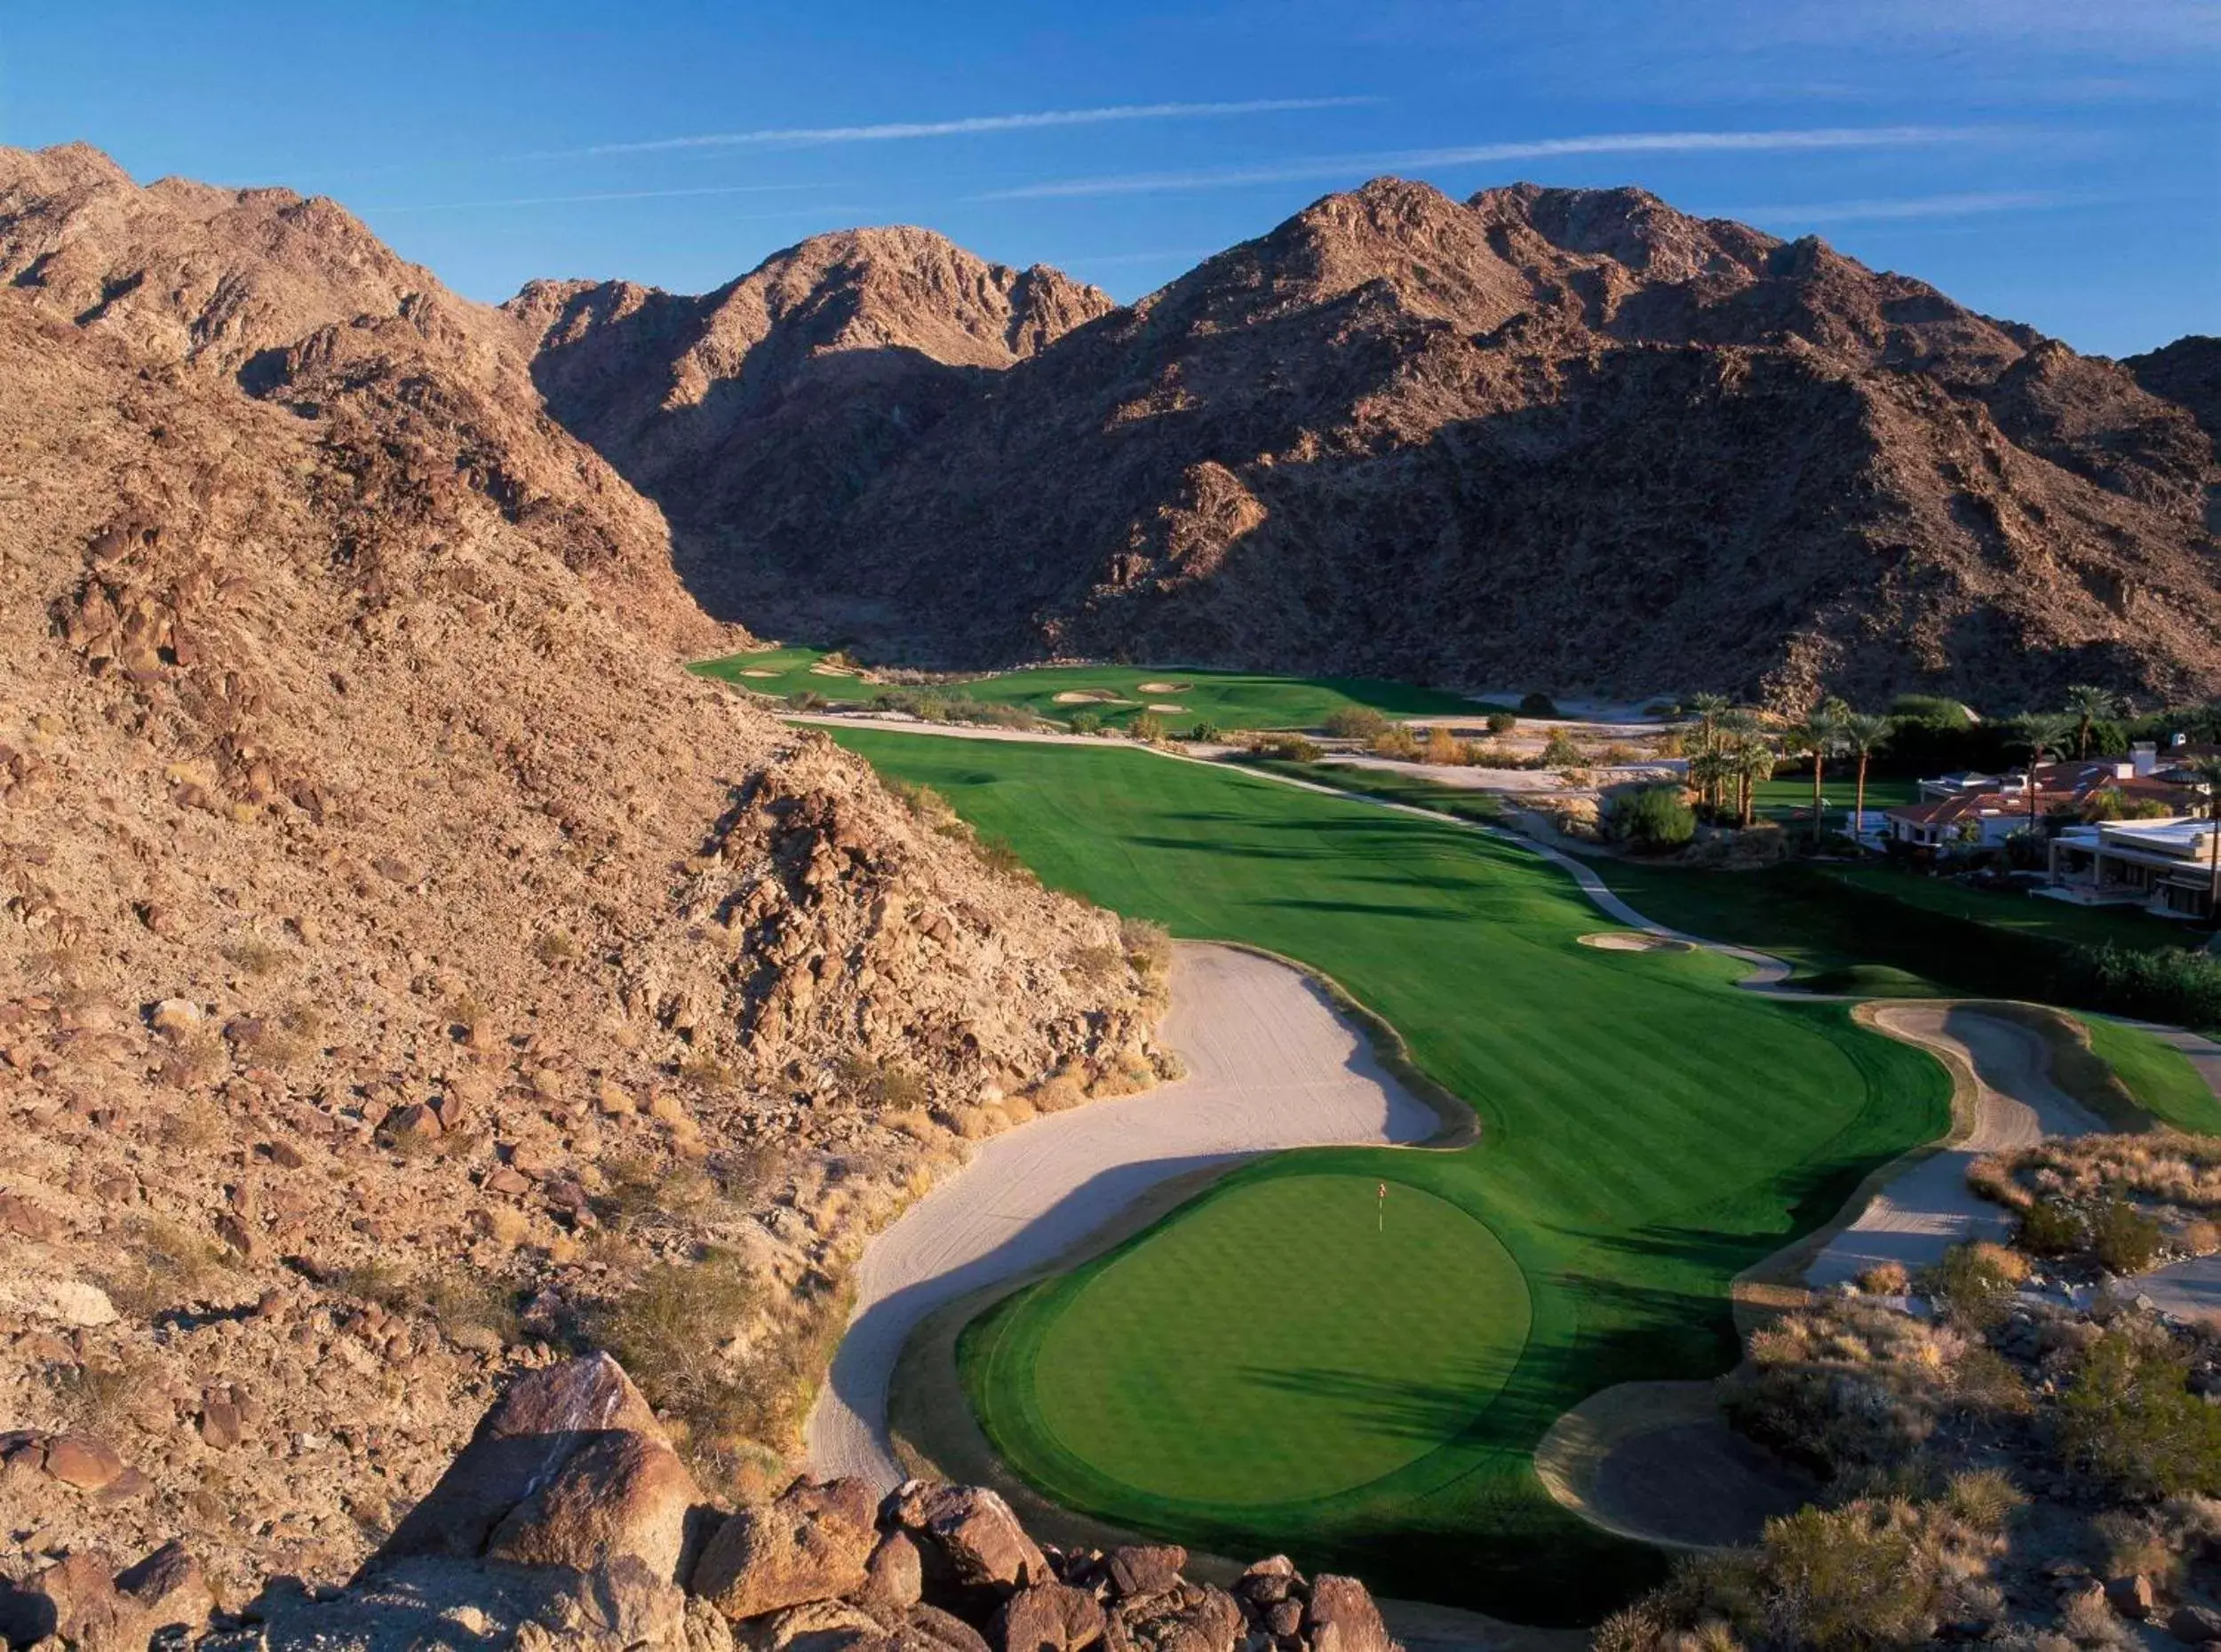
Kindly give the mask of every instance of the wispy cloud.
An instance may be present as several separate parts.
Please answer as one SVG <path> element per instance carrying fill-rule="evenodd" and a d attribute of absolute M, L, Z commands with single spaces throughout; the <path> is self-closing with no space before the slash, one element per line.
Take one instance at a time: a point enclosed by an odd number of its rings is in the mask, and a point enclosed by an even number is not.
<path fill-rule="evenodd" d="M 2038 191 L 1996 191 L 1734 207 L 1708 214 L 1755 223 L 1779 222 L 1810 224 L 1900 219 L 1946 218 L 1998 212 L 2056 208 L 2087 203 L 2095 197 Z"/>
<path fill-rule="evenodd" d="M 450 202 L 370 204 L 355 210 L 364 213 L 402 213 L 468 210 L 532 206 L 763 194 L 823 187 L 818 184 L 783 183 L 585 193 Z M 750 215 L 756 218 L 784 218 L 817 212 L 848 211 L 859 210 L 845 203 L 785 209 L 776 212 Z"/>
<path fill-rule="evenodd" d="M 1973 141 L 1999 135 L 1999 129 L 1986 127 L 1901 125 L 1873 127 L 1603 133 L 1392 153 L 1317 157 L 1265 166 L 1203 171 L 1134 174 L 1049 181 L 986 192 L 975 199 L 1004 200 L 1154 193 L 1345 178 L 1357 175 L 1589 155 L 1804 151 L 1933 146 Z"/>
<path fill-rule="evenodd" d="M 605 143 L 574 148 L 533 152 L 510 158 L 523 161 L 565 160 L 748 146 L 796 146 L 904 140 L 1155 120 L 1230 117 L 1367 106 L 1381 101 L 1377 98 L 1352 96 L 1214 102 L 1172 102 L 974 115 L 937 120 L 813 128 L 774 128 Z"/>

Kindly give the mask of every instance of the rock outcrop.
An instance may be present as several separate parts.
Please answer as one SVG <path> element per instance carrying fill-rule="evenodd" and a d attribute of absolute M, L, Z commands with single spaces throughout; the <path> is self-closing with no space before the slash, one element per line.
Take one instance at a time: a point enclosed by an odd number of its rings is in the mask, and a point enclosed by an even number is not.
<path fill-rule="evenodd" d="M 2003 710 L 2092 680 L 2153 699 L 2221 693 L 2211 369 L 2188 342 L 2122 367 L 1967 310 L 1915 279 L 1867 269 L 1812 237 L 1787 243 L 1728 220 L 1692 218 L 1640 190 L 1487 189 L 1466 201 L 1388 178 L 1325 199 L 1141 300 L 1004 355 L 991 339 L 1000 318 L 940 280 L 944 244 L 876 242 L 873 286 L 925 295 L 869 349 L 827 350 L 802 390 L 777 329 L 728 329 L 722 353 L 697 348 L 700 316 L 765 283 L 803 316 L 848 303 L 846 237 L 808 242 L 710 299 L 531 290 L 510 307 L 542 330 L 536 368 L 561 416 L 661 504 L 680 531 L 696 588 L 751 623 L 967 666 L 1066 654 L 1373 673 L 1488 687 L 1653 693 L 1711 687 L 1805 703 L 1819 685 L 1871 700 L 1904 688 L 1949 691 Z"/>
<path fill-rule="evenodd" d="M 519 1381 L 486 1416 L 466 1449 L 346 1588 L 311 1590 L 287 1579 L 222 1612 L 188 1555 L 171 1545 L 118 1575 L 91 1553 L 71 1556 L 0 1593 L 0 1640 L 94 1652 L 139 1652 L 157 1631 L 178 1626 L 211 1652 L 348 1652 L 421 1646 L 572 1648 L 592 1652 L 1399 1652 L 1363 1584 L 1327 1575 L 1308 1582 L 1284 1556 L 1260 1562 L 1222 1588 L 1188 1577 L 1186 1552 L 1166 1545 L 1097 1551 L 1037 1546 L 997 1495 L 984 1489 L 910 1482 L 882 1499 L 861 1481 L 798 1480 L 770 1502 L 726 1511 L 676 1477 L 660 1478 L 652 1495 L 633 1465 L 678 1460 L 639 1394 L 613 1361 L 595 1354 L 552 1366 Z M 510 1537 L 520 1519 L 539 1533 L 527 1553 Z"/>
<path fill-rule="evenodd" d="M 1126 962 L 1117 918 L 996 870 L 822 738 L 792 733 L 681 666 L 736 637 L 705 618 L 673 576 L 661 514 L 541 409 L 519 328 L 404 264 L 332 203 L 168 182 L 143 188 L 81 147 L 0 160 L 0 1567 L 27 1577 L 92 1543 L 142 1553 L 180 1534 L 233 1596 L 270 1575 L 337 1576 L 428 1488 L 498 1385 L 596 1337 L 641 1350 L 641 1381 L 683 1435 L 686 1461 L 724 1484 L 774 1473 L 842 1305 L 840 1278 L 874 1226 L 1028 1108 L 1031 1088 L 1146 1081 L 1156 990 Z M 578 1511 L 545 1500 L 509 1526 L 504 1549 L 526 1559 L 580 1531 Z M 679 1485 L 667 1460 L 604 1445 L 649 1507 Z M 653 1561 L 671 1536 L 645 1514 L 601 1540 Z"/>

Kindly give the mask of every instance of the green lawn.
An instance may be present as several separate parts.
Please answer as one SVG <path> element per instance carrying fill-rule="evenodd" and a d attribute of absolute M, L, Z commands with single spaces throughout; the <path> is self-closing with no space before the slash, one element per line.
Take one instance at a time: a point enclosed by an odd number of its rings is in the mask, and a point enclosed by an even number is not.
<path fill-rule="evenodd" d="M 2164 1123 L 2191 1133 L 2221 1136 L 2221 1101 L 2183 1052 L 2139 1029 L 2098 1015 L 2080 1018 L 2090 1033 L 2092 1050 L 2106 1060 L 2145 1110 Z"/>
<path fill-rule="evenodd" d="M 1382 800 L 1426 808 L 1476 822 L 1498 822 L 1503 811 L 1497 794 L 1452 786 L 1396 770 L 1374 769 L 1333 762 L 1303 763 L 1270 758 L 1246 760 L 1243 766 Z"/>
<path fill-rule="evenodd" d="M 1454 1154 L 1346 1148 L 1278 1156 L 1235 1173 L 1222 1201 L 1294 1176 L 1315 1184 L 1256 1203 L 1189 1205 L 1109 1259 L 1017 1295 L 966 1331 L 962 1360 L 989 1434 L 1017 1471 L 1061 1502 L 1222 1553 L 1300 1553 L 1314 1569 L 1353 1569 L 1387 1592 L 1445 1600 L 1530 1623 L 1590 1619 L 1662 1573 L 1660 1556 L 1589 1529 L 1547 1498 L 1532 1472 L 1531 1449 L 1551 1421 L 1588 1394 L 1624 1379 L 1716 1375 L 1738 1356 L 1726 1291 L 1732 1275 L 1833 1214 L 1870 1167 L 1946 1128 L 1949 1084 L 1921 1052 L 1858 1029 L 1842 1005 L 1771 1002 L 1732 987 L 1739 966 L 1711 954 L 1612 954 L 1576 944 L 1600 919 L 1566 876 L 1524 849 L 1461 828 L 1292 789 L 1259 776 L 1111 748 L 996 744 L 846 729 L 836 736 L 895 777 L 935 787 L 984 832 L 1007 840 L 1048 883 L 1195 937 L 1244 940 L 1314 964 L 1397 1026 L 1422 1067 L 1479 1112 L 1483 1143 Z M 1389 1291 L 1370 1271 L 1384 1239 L 1399 1264 L 1437 1277 L 1397 1286 L 1384 1342 L 1362 1354 L 1302 1334 L 1336 1300 Z M 1111 1394 L 1163 1417 L 1242 1417 L 1238 1427 L 1187 1426 L 1171 1453 L 1112 1444 L 1084 1418 Z M 1452 1216 L 1398 1226 L 1428 1196 L 1488 1230 L 1525 1282 L 1524 1346 L 1515 1294 Z M 1385 1236 L 1347 1210 L 1349 1180 L 1391 1182 Z M 1252 1375 L 1196 1373 L 1253 1344 Z M 1376 1251 L 1326 1266 L 1318 1256 L 1365 1244 Z M 1207 1478 L 1182 1465 L 1208 1453 Z"/>
<path fill-rule="evenodd" d="M 1108 665 L 1029 668 L 904 691 L 1021 706 L 1042 717 L 1064 723 L 1083 711 L 1096 714 L 1108 725 L 1121 726 L 1150 705 L 1177 707 L 1158 713 L 1177 733 L 1205 720 L 1226 729 L 1319 727 L 1335 711 L 1364 705 L 1394 717 L 1475 716 L 1486 709 L 1464 695 L 1385 680 L 1352 678 L 1305 679 L 1241 672 Z M 786 648 L 733 655 L 697 664 L 697 672 L 783 697 L 808 689 L 838 702 L 868 702 L 885 688 L 848 675 L 826 675 L 824 650 Z M 1087 703 L 1059 699 L 1060 695 L 1101 696 Z"/>
<path fill-rule="evenodd" d="M 1485 1225 L 1457 1204 L 1398 1184 L 1392 1200 L 1379 1199 L 1375 1178 L 1302 1173 L 1245 1183 L 1206 1195 L 1178 1224 L 1035 1297 L 1024 1332 L 992 1339 L 980 1351 L 1031 1349 L 1032 1370 L 1008 1378 L 975 1367 L 975 1384 L 988 1395 L 1023 1395 L 1038 1408 L 1028 1426 L 1107 1477 L 1187 1500 L 1265 1504 L 1331 1496 L 1379 1479 L 1442 1447 L 1509 1378 L 1527 1339 L 1528 1291 L 1516 1263 Z M 1273 1291 L 1261 1313 L 1260 1283 L 1301 1279 L 1301 1291 Z M 1148 1361 L 1104 1359 L 1104 1348 L 1147 1346 Z"/>
<path fill-rule="evenodd" d="M 1781 820 L 1803 812 L 1809 817 L 1811 799 L 1811 776 L 1790 775 L 1759 782 L 1755 790 L 1755 806 L 1761 818 Z M 1870 778 L 1867 788 L 1866 808 L 1870 812 L 1908 804 L 1917 799 L 1916 780 Z M 1856 799 L 1855 777 L 1837 775 L 1832 768 L 1823 781 L 1823 806 L 1832 823 L 1842 826 Z"/>

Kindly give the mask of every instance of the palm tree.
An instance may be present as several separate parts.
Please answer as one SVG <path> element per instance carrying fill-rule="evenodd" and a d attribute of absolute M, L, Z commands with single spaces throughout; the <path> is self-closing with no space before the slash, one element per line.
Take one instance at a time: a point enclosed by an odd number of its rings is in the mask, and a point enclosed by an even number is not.
<path fill-rule="evenodd" d="M 1702 756 L 1712 757 L 1718 754 L 1718 720 L 1729 711 L 1731 703 L 1726 695 L 1703 693 L 1691 695 L 1685 709 L 1696 717 L 1700 725 Z M 1708 794 L 1700 793 L 1701 801 L 1716 802 Z"/>
<path fill-rule="evenodd" d="M 1714 750 L 1700 751 L 1688 759 L 1687 781 L 1699 793 L 1700 800 L 1716 810 L 1716 800 L 1731 773 L 1729 759 L 1722 751 Z"/>
<path fill-rule="evenodd" d="M 2213 903 L 2212 920 L 2217 932 L 2221 932 L 2221 756 L 2208 756 L 2193 759 L 2186 766 L 2208 796 L 2208 816 L 2216 829 L 2209 835 L 2209 895 Z"/>
<path fill-rule="evenodd" d="M 2037 769 L 2046 758 L 2062 755 L 2075 727 L 2071 715 L 2054 713 L 2035 713 L 2020 719 L 2018 733 L 2011 743 L 2028 751 L 2027 787 L 2029 797 L 2029 824 L 2032 831 L 2036 825 L 2038 792 Z"/>
<path fill-rule="evenodd" d="M 1754 822 L 1755 784 L 1771 777 L 1779 756 L 1760 719 L 1752 712 L 1735 712 L 1723 721 L 1723 727 L 1731 722 L 1733 727 L 1728 736 L 1725 753 L 1738 783 L 1737 799 L 1739 825 L 1747 830 Z"/>
<path fill-rule="evenodd" d="M 1868 767 L 1873 753 L 1887 743 L 1894 727 L 1891 719 L 1883 716 L 1854 711 L 1843 717 L 1839 724 L 1843 751 L 1857 758 L 1858 762 L 1851 835 L 1855 842 L 1862 826 Z"/>
<path fill-rule="evenodd" d="M 1833 711 L 1823 706 L 1800 724 L 1792 724 L 1781 733 L 1781 751 L 1790 758 L 1811 758 L 1812 761 L 1812 853 L 1819 853 L 1819 827 L 1827 806 L 1821 800 L 1821 772 L 1843 743 L 1843 724 Z"/>
<path fill-rule="evenodd" d="M 2087 759 L 2094 722 L 2118 716 L 2121 707 L 2118 697 L 2108 689 L 2095 685 L 2077 685 L 2068 687 L 2066 696 L 2068 711 L 2078 720 L 2076 750 L 2078 759 Z"/>

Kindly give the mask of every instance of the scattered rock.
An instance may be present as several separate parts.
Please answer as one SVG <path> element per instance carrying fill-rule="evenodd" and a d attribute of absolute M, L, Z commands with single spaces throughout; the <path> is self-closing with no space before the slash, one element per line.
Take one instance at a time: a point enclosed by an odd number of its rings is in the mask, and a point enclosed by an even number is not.
<path fill-rule="evenodd" d="M 1102 1606 L 1091 1592 L 1053 1581 L 1031 1584 L 1010 1598 L 999 1611 L 994 1624 L 994 1639 L 1001 1652 L 1081 1652 L 1102 1639 L 1107 1624 Z"/>
<path fill-rule="evenodd" d="M 804 1478 L 797 1481 L 771 1505 L 738 1511 L 714 1532 L 695 1569 L 689 1587 L 732 1620 L 745 1619 L 803 1602 L 856 1593 L 872 1582 L 868 1566 L 878 1543 L 872 1491 L 863 1481 L 849 1480 L 822 1483 Z"/>
<path fill-rule="evenodd" d="M 105 1442 L 92 1435 L 71 1433 L 57 1436 L 45 1443 L 44 1465 L 47 1475 L 63 1483 L 85 1491 L 100 1491 L 119 1480 L 125 1469 L 120 1455 Z"/>
<path fill-rule="evenodd" d="M 987 1591 L 1004 1596 L 1032 1582 L 1049 1579 L 1046 1558 L 1024 1531 L 1007 1505 L 996 1492 L 982 1488 L 939 1485 L 912 1480 L 892 1494 L 892 1517 L 919 1542 L 927 1600 L 935 1600 L 937 1584 L 958 1592 Z"/>
<path fill-rule="evenodd" d="M 2155 1608 L 2155 1592 L 2151 1579 L 2142 1573 L 2111 1579 L 2105 1586 L 2106 1600 L 2121 1616 L 2140 1622 L 2149 1618 Z"/>

